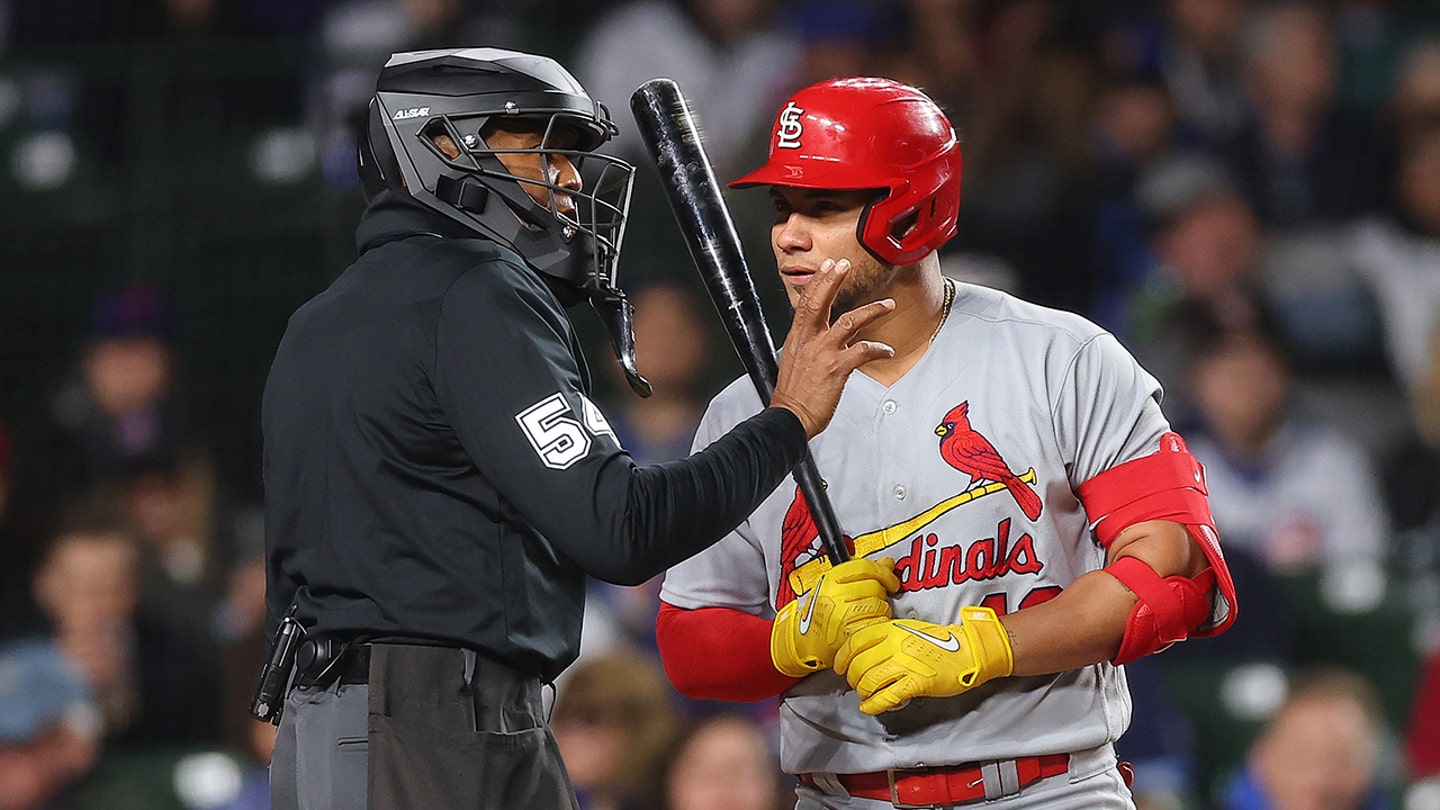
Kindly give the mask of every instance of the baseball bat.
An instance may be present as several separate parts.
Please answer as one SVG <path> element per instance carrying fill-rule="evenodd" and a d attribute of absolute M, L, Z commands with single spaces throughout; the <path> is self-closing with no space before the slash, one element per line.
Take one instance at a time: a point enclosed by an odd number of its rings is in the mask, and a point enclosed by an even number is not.
<path fill-rule="evenodd" d="M 723 199 L 694 118 L 677 84 L 667 77 L 648 81 L 633 92 L 630 102 L 641 136 L 661 175 L 662 184 L 693 259 L 732 342 L 763 403 L 770 403 L 778 375 L 777 354 L 730 214 Z M 809 507 L 831 564 L 848 561 L 850 554 L 815 461 L 808 451 L 793 473 Z"/>

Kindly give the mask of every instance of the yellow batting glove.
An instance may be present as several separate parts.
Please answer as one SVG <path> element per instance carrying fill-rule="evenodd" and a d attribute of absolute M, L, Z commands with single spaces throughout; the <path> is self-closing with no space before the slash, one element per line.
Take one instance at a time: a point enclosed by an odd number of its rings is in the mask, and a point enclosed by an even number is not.
<path fill-rule="evenodd" d="M 777 615 L 772 626 L 771 643 L 772 660 L 777 670 L 792 677 L 801 677 L 831 666 L 837 651 L 848 635 L 858 629 L 890 618 L 891 612 L 888 595 L 899 590 L 899 582 L 893 570 L 893 558 L 878 559 L 856 558 L 827 570 L 811 589 L 783 607 Z"/>
<path fill-rule="evenodd" d="M 894 620 L 863 628 L 849 637 L 837 653 L 833 666 L 844 673 L 861 698 L 860 710 L 872 716 L 899 707 L 917 696 L 944 697 L 957 695 L 995 678 L 1007 676 L 1013 671 L 1013 654 L 1007 633 L 992 609 L 981 607 L 962 608 L 960 625 L 939 625 L 916 620 Z"/>

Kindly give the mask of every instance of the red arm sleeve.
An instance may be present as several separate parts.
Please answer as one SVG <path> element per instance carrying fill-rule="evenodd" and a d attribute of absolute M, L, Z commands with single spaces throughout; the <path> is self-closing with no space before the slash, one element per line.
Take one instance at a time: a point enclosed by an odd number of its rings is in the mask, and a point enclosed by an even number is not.
<path fill-rule="evenodd" d="M 689 698 L 750 702 L 776 697 L 799 681 L 776 671 L 770 656 L 771 621 L 735 609 L 718 607 L 687 610 L 662 602 L 656 624 L 656 638 L 665 672 L 676 689 Z"/>

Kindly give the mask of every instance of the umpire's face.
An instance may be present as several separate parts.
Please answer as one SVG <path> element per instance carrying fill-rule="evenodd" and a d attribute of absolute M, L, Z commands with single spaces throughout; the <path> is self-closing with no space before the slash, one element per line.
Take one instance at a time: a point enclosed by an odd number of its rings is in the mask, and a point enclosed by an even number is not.
<path fill-rule="evenodd" d="M 545 126 L 537 122 L 519 120 L 487 128 L 481 135 L 487 146 L 511 174 L 520 179 L 519 184 L 536 203 L 557 213 L 574 216 L 577 208 L 573 197 L 564 191 L 581 191 L 583 184 L 579 170 L 565 153 L 542 151 L 542 140 L 545 136 Z M 544 149 L 567 149 L 573 146 L 573 133 L 562 128 L 551 131 L 550 141 L 544 144 Z M 461 154 L 461 150 L 448 135 L 438 135 L 435 139 L 436 147 L 453 160 Z"/>
<path fill-rule="evenodd" d="M 840 287 L 831 312 L 836 315 L 883 297 L 896 272 L 895 266 L 882 263 L 861 245 L 858 238 L 859 219 L 866 205 L 875 198 L 875 192 L 868 190 L 830 190 L 772 186 L 770 193 L 775 212 L 771 240 L 781 278 L 793 307 L 797 303 L 802 288 L 811 281 L 825 259 L 848 259 L 853 266 Z"/>
<path fill-rule="evenodd" d="M 506 150 L 538 150 L 542 148 L 543 127 L 537 123 L 529 126 L 501 126 L 483 135 L 487 144 L 511 173 L 518 177 L 536 180 L 541 183 L 520 182 L 521 187 L 540 205 L 560 213 L 573 216 L 577 210 L 572 196 L 560 190 L 580 191 L 582 187 L 581 176 L 576 167 L 564 153 L 555 152 Z M 570 143 L 551 142 L 543 145 L 547 149 L 562 149 L 570 147 Z M 557 130 L 550 135 L 552 140 L 564 137 L 563 130 Z M 555 192 L 552 206 L 551 191 Z"/>

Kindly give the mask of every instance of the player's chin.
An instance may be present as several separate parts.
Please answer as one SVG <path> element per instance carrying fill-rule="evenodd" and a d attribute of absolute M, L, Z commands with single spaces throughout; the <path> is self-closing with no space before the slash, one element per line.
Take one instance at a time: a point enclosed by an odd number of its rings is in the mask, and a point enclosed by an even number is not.
<path fill-rule="evenodd" d="M 841 315 L 867 303 L 871 303 L 871 299 L 851 294 L 842 288 L 833 302 L 830 315 L 832 324 Z"/>

